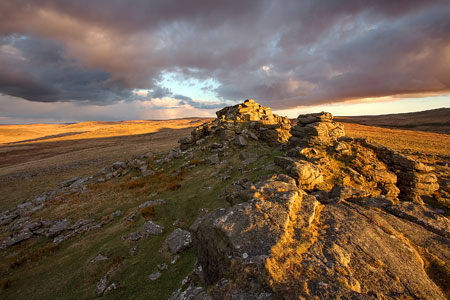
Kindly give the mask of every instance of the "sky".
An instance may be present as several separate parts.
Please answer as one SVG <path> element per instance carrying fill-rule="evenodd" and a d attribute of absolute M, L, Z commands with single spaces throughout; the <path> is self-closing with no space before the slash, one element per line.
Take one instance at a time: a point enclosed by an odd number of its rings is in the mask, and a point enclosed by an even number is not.
<path fill-rule="evenodd" d="M 328 111 L 338 115 L 359 115 L 410 112 L 450 106 L 450 2 L 446 0 L 249 0 L 243 1 L 175 0 L 0 0 L 0 124 L 27 123 L 57 123 L 96 120 L 166 119 L 192 116 L 207 117 L 224 106 L 236 104 L 250 97 L 280 114 L 295 117 L 301 113 Z"/>

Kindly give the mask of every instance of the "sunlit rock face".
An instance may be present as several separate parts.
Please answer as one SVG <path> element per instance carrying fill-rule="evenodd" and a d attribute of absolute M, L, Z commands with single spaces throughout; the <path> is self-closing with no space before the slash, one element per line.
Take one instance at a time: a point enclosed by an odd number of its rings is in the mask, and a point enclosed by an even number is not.
<path fill-rule="evenodd" d="M 344 126 L 340 123 L 334 122 L 332 113 L 322 112 L 320 113 L 299 115 L 297 119 L 297 124 L 292 128 L 291 132 L 292 136 L 289 140 L 291 145 L 305 145 L 318 144 L 327 145 L 336 140 L 340 137 L 345 135 Z"/>
<path fill-rule="evenodd" d="M 251 139 L 256 140 L 261 139 L 271 144 L 282 143 L 286 143 L 290 136 L 291 123 L 287 117 L 282 117 L 272 113 L 272 110 L 268 107 L 264 107 L 257 103 L 252 99 L 247 99 L 243 103 L 233 106 L 225 107 L 216 113 L 217 119 L 197 127 L 192 131 L 191 136 L 184 138 L 179 141 L 181 150 L 187 149 L 205 136 L 214 135 L 220 136 L 221 140 L 233 142 L 242 146 L 246 146 L 246 140 Z"/>

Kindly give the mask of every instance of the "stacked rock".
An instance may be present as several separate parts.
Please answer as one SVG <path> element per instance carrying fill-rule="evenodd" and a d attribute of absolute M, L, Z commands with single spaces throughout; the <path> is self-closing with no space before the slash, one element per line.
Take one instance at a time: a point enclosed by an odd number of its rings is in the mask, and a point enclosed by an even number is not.
<path fill-rule="evenodd" d="M 397 173 L 398 179 L 398 186 L 401 190 L 401 194 L 414 201 L 421 203 L 423 203 L 421 196 L 432 196 L 434 192 L 439 189 L 438 178 L 433 172 L 433 168 L 415 160 L 413 158 L 400 154 L 395 154 L 391 156 L 393 166 L 400 171 Z"/>
<path fill-rule="evenodd" d="M 393 169 L 396 173 L 398 180 L 397 185 L 400 190 L 400 196 L 405 199 L 414 201 L 423 204 L 422 196 L 431 196 L 439 189 L 438 178 L 433 172 L 434 168 L 430 166 L 426 165 L 410 156 L 402 154 L 397 151 L 375 143 L 371 143 L 364 139 L 355 139 L 360 143 L 366 147 L 375 151 L 378 157 Z"/>
<path fill-rule="evenodd" d="M 264 124 L 269 124 L 282 123 L 287 118 L 278 116 L 273 114 L 270 107 L 264 107 L 257 103 L 253 99 L 249 99 L 240 104 L 233 106 L 226 107 L 216 112 L 217 117 L 220 121 L 225 122 L 231 122 L 235 121 L 239 122 L 254 121 L 259 121 Z"/>
<path fill-rule="evenodd" d="M 336 141 L 340 137 L 345 135 L 344 128 L 342 124 L 334 122 L 332 114 L 326 112 L 298 115 L 297 124 L 292 128 L 291 132 L 292 136 L 289 140 L 290 145 L 308 146 L 316 144 L 321 145 L 329 145 L 332 141 Z"/>
<path fill-rule="evenodd" d="M 257 103 L 252 99 L 247 99 L 243 103 L 233 106 L 225 107 L 216 113 L 217 119 L 203 124 L 197 127 L 191 132 L 191 136 L 185 137 L 179 140 L 181 150 L 185 150 L 207 135 L 219 134 L 222 140 L 229 140 L 240 146 L 245 146 L 248 137 L 255 140 L 260 139 L 272 144 L 277 143 L 286 143 L 291 135 L 290 134 L 291 125 L 289 118 L 279 116 L 273 113 L 269 107 L 264 107 Z"/>

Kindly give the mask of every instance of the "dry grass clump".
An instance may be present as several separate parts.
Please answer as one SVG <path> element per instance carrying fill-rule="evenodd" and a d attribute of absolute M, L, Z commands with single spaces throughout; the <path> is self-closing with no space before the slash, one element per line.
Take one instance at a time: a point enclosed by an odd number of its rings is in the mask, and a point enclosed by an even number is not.
<path fill-rule="evenodd" d="M 198 166 L 200 163 L 200 161 L 196 159 L 194 159 L 190 161 L 190 164 L 196 166 Z"/>
<path fill-rule="evenodd" d="M 8 278 L 4 278 L 0 281 L 0 285 L 1 289 L 6 289 L 10 287 L 11 285 L 11 280 Z"/>
<path fill-rule="evenodd" d="M 22 249 L 15 255 L 11 257 L 9 257 L 8 261 L 9 269 L 13 269 L 17 268 L 26 263 L 37 262 L 41 260 L 43 258 L 52 254 L 59 248 L 58 245 L 52 243 L 44 247 L 36 249 L 31 252 L 26 252 Z"/>
<path fill-rule="evenodd" d="M 157 189 L 158 194 L 161 194 L 167 191 L 173 191 L 181 187 L 181 182 L 185 176 L 186 172 L 184 168 L 179 168 L 181 169 L 174 169 L 170 171 L 168 175 L 162 172 L 160 173 L 155 174 L 155 179 L 158 183 L 159 185 Z"/>
<path fill-rule="evenodd" d="M 145 207 L 141 209 L 141 213 L 144 218 L 151 218 L 155 216 L 155 207 L 152 205 Z"/>
<path fill-rule="evenodd" d="M 146 183 L 146 180 L 143 178 L 140 178 L 126 182 L 123 184 L 122 185 L 127 188 L 130 189 L 142 188 Z"/>
<path fill-rule="evenodd" d="M 166 190 L 168 190 L 172 191 L 177 189 L 181 187 L 181 184 L 177 182 L 172 182 L 168 184 L 166 188 Z"/>

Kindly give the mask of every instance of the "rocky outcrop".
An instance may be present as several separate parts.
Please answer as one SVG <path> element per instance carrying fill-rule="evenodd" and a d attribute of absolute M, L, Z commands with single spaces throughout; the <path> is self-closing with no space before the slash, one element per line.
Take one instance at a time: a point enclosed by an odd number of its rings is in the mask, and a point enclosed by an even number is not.
<path fill-rule="evenodd" d="M 330 137 L 325 144 L 311 143 L 306 146 L 301 144 L 294 147 L 288 147 L 289 150 L 285 152 L 283 156 L 275 157 L 274 163 L 281 167 L 283 171 L 296 179 L 300 188 L 307 190 L 311 190 L 315 189 L 329 191 L 336 184 L 340 184 L 353 187 L 368 192 L 373 196 L 384 195 L 396 200 L 400 191 L 397 186 L 397 176 L 394 171 L 390 169 L 386 163 L 379 159 L 374 151 L 345 138 L 332 141 Z M 329 114 L 322 114 L 330 118 Z M 291 142 L 288 146 L 293 146 Z"/>
<path fill-rule="evenodd" d="M 238 105 L 226 107 L 217 112 L 217 119 L 199 126 L 192 131 L 190 136 L 183 138 L 179 140 L 181 150 L 186 150 L 197 143 L 200 140 L 206 136 L 215 135 L 219 136 L 223 141 L 230 141 L 239 146 L 246 147 L 249 139 L 257 140 L 260 139 L 272 144 L 279 143 L 285 143 L 289 140 L 291 127 L 290 120 L 286 117 L 282 117 L 272 113 L 270 107 L 264 107 L 257 103 L 253 99 L 249 99 Z"/>
<path fill-rule="evenodd" d="M 233 259 L 243 260 L 269 255 L 272 246 L 280 241 L 289 223 L 289 218 L 297 213 L 301 200 L 298 188 L 292 178 L 280 175 L 272 177 L 265 182 L 261 183 L 259 189 L 255 189 L 252 201 L 238 204 L 227 209 L 220 209 L 196 221 L 191 228 L 194 246 L 199 261 L 204 272 L 204 280 L 208 283 L 214 283 L 223 276 L 230 275 Z"/>
<path fill-rule="evenodd" d="M 387 164 L 396 172 L 398 179 L 398 187 L 401 192 L 401 196 L 406 199 L 418 202 L 423 204 L 422 196 L 431 197 L 439 188 L 438 179 L 436 175 L 432 172 L 434 168 L 426 165 L 416 160 L 410 156 L 402 154 L 397 151 L 375 143 L 370 143 L 365 139 L 356 139 L 355 141 L 376 152 L 379 158 Z"/>
<path fill-rule="evenodd" d="M 209 299 L 221 299 L 232 296 L 241 299 L 394 299 L 402 295 L 408 295 L 413 299 L 445 299 L 444 294 L 430 277 L 422 254 L 424 249 L 440 259 L 448 259 L 450 252 L 450 240 L 448 236 L 448 219 L 433 211 L 411 202 L 399 205 L 386 202 L 374 210 L 370 204 L 376 204 L 377 198 L 366 198 L 367 194 L 362 191 L 341 186 L 330 193 L 330 197 L 340 199 L 336 201 L 323 200 L 321 204 L 314 196 L 305 193 L 297 187 L 294 179 L 284 175 L 275 175 L 255 185 L 253 189 L 254 197 L 250 201 L 237 204 L 228 208 L 215 211 L 196 221 L 192 228 L 194 247 L 201 266 L 203 281 L 212 286 L 208 295 Z M 366 199 L 353 204 L 344 199 Z"/>
<path fill-rule="evenodd" d="M 171 299 L 185 299 L 181 295 L 188 295 L 193 299 L 395 299 L 407 295 L 408 299 L 445 299 L 449 296 L 441 277 L 448 278 L 450 251 L 450 221 L 439 211 L 415 202 L 399 202 L 398 196 L 413 195 L 412 199 L 419 202 L 415 197 L 430 195 L 438 188 L 437 179 L 431 168 L 412 158 L 386 148 L 371 144 L 364 140 L 345 137 L 343 125 L 334 122 L 331 113 L 299 115 L 284 155 L 274 157 L 274 163 L 282 170 L 257 183 L 252 183 L 245 179 L 234 181 L 222 194 L 230 206 L 212 212 L 198 219 L 191 227 L 194 248 L 198 259 L 200 279 L 208 286 L 207 290 L 190 283 L 176 292 Z M 218 111 L 218 119 L 238 121 L 235 116 L 240 107 Z M 236 132 L 224 130 L 221 137 L 236 140 Z M 253 119 L 248 115 L 242 118 L 250 123 Z"/>
<path fill-rule="evenodd" d="M 310 146 L 315 144 L 324 145 L 329 145 L 332 141 L 336 141 L 340 137 L 345 135 L 344 128 L 342 124 L 334 122 L 332 114 L 325 112 L 313 114 L 298 115 L 297 124 L 293 126 L 291 132 L 292 136 L 289 140 L 289 144 L 295 146 Z"/>

